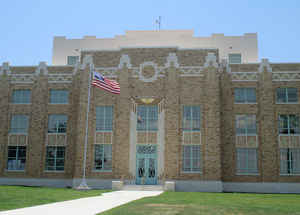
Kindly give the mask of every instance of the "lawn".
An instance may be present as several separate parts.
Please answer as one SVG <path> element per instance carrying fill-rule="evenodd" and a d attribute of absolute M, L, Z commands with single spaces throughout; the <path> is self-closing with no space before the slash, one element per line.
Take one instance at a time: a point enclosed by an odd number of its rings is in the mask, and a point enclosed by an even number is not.
<path fill-rule="evenodd" d="M 166 192 L 156 197 L 150 197 L 135 201 L 110 210 L 100 214 L 103 215 L 176 215 L 193 215 L 197 214 L 206 215 L 266 215 L 277 215 L 282 214 L 286 215 L 290 214 L 295 215 L 300 215 L 300 195 L 292 194 L 255 194 L 233 193 L 212 193 L 180 192 Z"/>
<path fill-rule="evenodd" d="M 71 189 L 65 188 L 56 188 L 34 187 L 10 186 L 0 186 L 0 211 L 13 209 L 26 207 L 56 202 L 75 199 L 87 197 L 97 196 L 104 192 L 108 192 L 104 190 L 99 190 L 79 191 Z"/>

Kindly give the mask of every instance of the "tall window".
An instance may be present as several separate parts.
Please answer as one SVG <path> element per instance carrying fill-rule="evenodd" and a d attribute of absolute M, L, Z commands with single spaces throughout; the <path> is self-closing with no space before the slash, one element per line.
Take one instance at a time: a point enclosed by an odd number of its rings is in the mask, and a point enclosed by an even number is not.
<path fill-rule="evenodd" d="M 112 131 L 113 127 L 113 106 L 100 106 L 96 107 L 96 131 Z"/>
<path fill-rule="evenodd" d="M 183 131 L 200 131 L 200 120 L 201 116 L 200 111 L 200 106 L 184 106 L 183 109 Z"/>
<path fill-rule="evenodd" d="M 21 133 L 23 134 L 28 132 L 29 117 L 25 115 L 13 115 L 11 119 L 10 132 L 11 133 Z"/>
<path fill-rule="evenodd" d="M 46 165 L 45 167 L 46 171 L 64 171 L 65 152 L 65 147 L 63 146 L 47 146 L 46 155 Z"/>
<path fill-rule="evenodd" d="M 50 92 L 50 103 L 53 104 L 68 104 L 69 91 L 67 90 L 57 90 L 51 89 Z"/>
<path fill-rule="evenodd" d="M 202 164 L 201 157 L 201 145 L 184 145 L 183 148 L 183 160 L 182 171 L 185 172 L 201 172 L 202 168 L 201 162 Z"/>
<path fill-rule="evenodd" d="M 279 115 L 279 134 L 288 134 L 286 135 L 295 134 L 300 134 L 299 123 L 299 116 L 297 115 L 292 114 L 288 115 Z"/>
<path fill-rule="evenodd" d="M 300 148 L 281 148 L 280 151 L 280 174 L 300 174 Z"/>
<path fill-rule="evenodd" d="M 75 65 L 79 60 L 79 56 L 68 56 L 67 59 L 67 65 Z"/>
<path fill-rule="evenodd" d="M 298 103 L 298 89 L 296 88 L 277 88 L 276 93 L 276 102 L 279 103 Z"/>
<path fill-rule="evenodd" d="M 244 174 L 253 174 L 258 173 L 257 162 L 257 149 L 255 148 L 237 148 L 236 151 L 237 169 L 237 173 Z"/>
<path fill-rule="evenodd" d="M 94 170 L 103 171 L 111 171 L 112 169 L 112 144 L 96 144 L 95 146 L 94 144 L 95 149 L 94 158 Z"/>
<path fill-rule="evenodd" d="M 51 114 L 53 115 L 49 115 L 48 122 L 48 133 L 66 133 L 67 129 L 67 121 L 68 117 L 67 116 L 62 114 L 61 115 L 55 114 Z"/>
<path fill-rule="evenodd" d="M 8 146 L 8 155 L 7 166 L 7 170 L 23 170 L 25 169 L 26 157 L 26 146 Z"/>
<path fill-rule="evenodd" d="M 228 56 L 229 60 L 229 64 L 241 64 L 242 62 L 242 57 L 240 53 L 236 53 L 234 54 L 229 54 Z"/>
<path fill-rule="evenodd" d="M 236 115 L 236 134 L 239 135 L 251 135 L 256 134 L 256 116 L 254 115 L 250 115 L 250 114 L 248 115 Z"/>
<path fill-rule="evenodd" d="M 137 130 L 142 131 L 156 131 L 158 128 L 158 123 L 157 125 L 158 117 L 158 107 L 155 105 L 139 105 L 137 109 Z"/>
<path fill-rule="evenodd" d="M 257 148 L 249 148 L 246 144 L 245 147 L 242 147 L 236 148 L 236 173 L 239 174 L 257 174 L 258 172 L 257 157 Z M 236 115 L 236 135 L 239 136 L 246 136 L 246 140 L 248 136 L 253 136 L 257 134 L 256 127 L 256 116 L 254 115 L 247 114 L 245 115 Z"/>
<path fill-rule="evenodd" d="M 21 90 L 13 90 L 12 97 L 12 103 L 15 104 L 30 104 L 31 102 L 31 90 L 27 89 L 23 89 Z"/>
<path fill-rule="evenodd" d="M 254 88 L 236 88 L 235 87 L 234 92 L 235 103 L 256 103 L 256 89 Z"/>

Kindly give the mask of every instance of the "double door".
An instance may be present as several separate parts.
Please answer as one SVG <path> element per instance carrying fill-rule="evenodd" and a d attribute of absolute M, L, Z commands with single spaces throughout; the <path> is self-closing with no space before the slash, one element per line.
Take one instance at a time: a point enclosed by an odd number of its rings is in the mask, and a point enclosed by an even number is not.
<path fill-rule="evenodd" d="M 157 146 L 155 145 L 137 145 L 137 149 L 136 170 L 136 184 L 147 185 L 152 185 L 157 184 Z"/>

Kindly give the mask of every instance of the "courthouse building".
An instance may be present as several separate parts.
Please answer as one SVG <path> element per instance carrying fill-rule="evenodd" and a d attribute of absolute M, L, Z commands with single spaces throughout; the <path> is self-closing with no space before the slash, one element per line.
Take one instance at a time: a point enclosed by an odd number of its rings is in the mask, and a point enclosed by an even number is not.
<path fill-rule="evenodd" d="M 37 66 L 12 66 L 5 61 L 0 68 L 0 184 L 16 184 L 41 186 L 76 187 L 80 184 L 85 166 L 87 184 L 93 188 L 111 188 L 113 181 L 121 181 L 125 184 L 138 185 L 163 185 L 167 182 L 174 182 L 177 191 L 250 192 L 300 193 L 300 135 L 299 124 L 300 106 L 299 99 L 300 77 L 300 63 L 270 63 L 266 58 L 258 62 L 257 34 L 245 34 L 241 36 L 225 36 L 221 34 L 214 34 L 210 37 L 193 37 L 193 31 L 163 31 L 127 31 L 124 35 L 101 39 L 90 36 L 79 39 L 67 39 L 63 37 L 55 37 L 53 47 L 53 65 L 49 66 L 42 62 Z M 97 71 L 107 78 L 116 80 L 120 85 L 121 93 L 116 95 L 95 87 L 91 88 L 89 115 L 87 124 L 89 73 Z M 84 165 L 86 123 L 88 127 L 86 165 Z"/>

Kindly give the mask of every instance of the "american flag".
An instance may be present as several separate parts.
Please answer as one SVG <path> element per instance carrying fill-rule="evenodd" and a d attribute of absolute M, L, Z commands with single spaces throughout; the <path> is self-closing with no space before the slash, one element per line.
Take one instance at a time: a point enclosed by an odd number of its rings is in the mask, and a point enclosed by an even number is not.
<path fill-rule="evenodd" d="M 115 94 L 120 94 L 120 88 L 119 83 L 114 80 L 111 80 L 104 77 L 99 73 L 98 72 L 94 72 L 93 76 L 92 85 L 94 86 L 102 89 Z"/>

